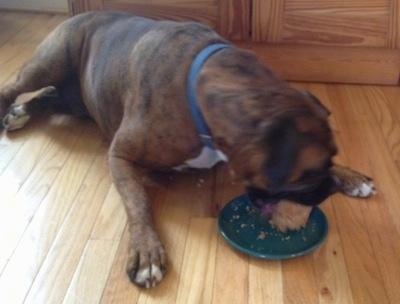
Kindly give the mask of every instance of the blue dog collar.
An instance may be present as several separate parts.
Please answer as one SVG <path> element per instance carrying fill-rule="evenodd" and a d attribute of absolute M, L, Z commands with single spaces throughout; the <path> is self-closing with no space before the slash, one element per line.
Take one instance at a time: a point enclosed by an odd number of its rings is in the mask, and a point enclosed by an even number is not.
<path fill-rule="evenodd" d="M 203 65 L 208 58 L 215 53 L 220 50 L 226 48 L 233 47 L 229 44 L 219 43 L 217 44 L 210 45 L 202 50 L 195 58 L 189 71 L 188 80 L 188 88 L 187 92 L 188 96 L 190 112 L 195 122 L 197 130 L 199 134 L 204 145 L 210 148 L 214 149 L 214 145 L 212 139 L 211 133 L 207 125 L 204 120 L 197 103 L 195 92 L 195 86 L 197 81 L 198 75 Z"/>

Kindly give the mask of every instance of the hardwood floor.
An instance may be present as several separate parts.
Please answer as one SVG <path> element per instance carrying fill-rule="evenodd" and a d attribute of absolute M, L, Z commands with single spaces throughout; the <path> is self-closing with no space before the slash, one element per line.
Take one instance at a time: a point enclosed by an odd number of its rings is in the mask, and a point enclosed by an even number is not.
<path fill-rule="evenodd" d="M 169 255 L 169 272 L 162 284 L 151 290 L 140 290 L 130 284 L 125 272 L 128 241 L 125 212 L 119 197 L 112 185 L 105 160 L 108 145 L 93 122 L 60 115 L 46 115 L 19 131 L 0 135 L 0 303 L 239 303 L 345 303 L 373 304 L 400 303 L 400 202 L 400 87 L 392 87 L 294 83 L 298 87 L 308 89 L 320 98 L 332 111 L 331 122 L 340 151 L 336 162 L 350 166 L 374 178 L 379 192 L 370 199 L 354 199 L 338 194 L 328 199 L 321 207 L 329 221 L 329 232 L 326 242 L 317 250 L 303 257 L 281 261 L 258 260 L 237 252 L 227 245 L 218 232 L 216 218 L 221 207 L 228 201 L 242 192 L 241 186 L 233 183 L 224 167 L 205 172 L 185 174 L 171 174 L 166 187 L 151 189 L 155 221 Z M 57 24 L 67 17 L 58 15 L 0 12 L 0 85 L 13 80 L 19 67 L 27 59 L 41 39 Z"/>

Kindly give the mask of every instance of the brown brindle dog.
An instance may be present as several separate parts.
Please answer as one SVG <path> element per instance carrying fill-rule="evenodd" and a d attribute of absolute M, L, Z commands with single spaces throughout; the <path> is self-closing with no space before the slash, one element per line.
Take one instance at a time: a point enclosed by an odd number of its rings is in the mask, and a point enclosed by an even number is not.
<path fill-rule="evenodd" d="M 68 105 L 76 115 L 91 115 L 111 142 L 108 160 L 114 183 L 124 202 L 129 222 L 131 251 L 127 271 L 131 281 L 141 286 L 150 287 L 155 285 L 164 277 L 167 260 L 165 251 L 154 228 L 149 211 L 149 204 L 143 184 L 143 178 L 153 171 L 189 166 L 198 167 L 210 167 L 220 160 L 229 162 L 235 174 L 247 189 L 250 200 L 260 208 L 271 207 L 271 222 L 281 230 L 299 229 L 307 220 L 311 206 L 321 203 L 330 194 L 340 191 L 352 196 L 367 196 L 375 192 L 372 180 L 349 169 L 333 165 L 331 159 L 336 152 L 333 136 L 327 122 L 328 112 L 314 96 L 307 92 L 291 88 L 250 52 L 227 45 L 226 41 L 206 26 L 196 23 L 182 23 L 152 20 L 119 13 L 97 13 L 83 14 L 70 19 L 58 26 L 38 47 L 32 58 L 22 68 L 16 81 L 3 87 L 0 92 L 0 117 L 6 130 L 22 128 L 35 113 L 47 104 Z M 188 75 L 199 55 L 210 46 L 223 43 L 221 47 L 204 57 L 193 73 L 194 80 L 188 80 Z M 46 88 L 41 94 L 25 104 L 13 104 L 19 94 Z M 201 134 L 195 121 L 199 121 L 210 134 Z M 195 105 L 189 106 L 188 95 L 193 95 Z"/>

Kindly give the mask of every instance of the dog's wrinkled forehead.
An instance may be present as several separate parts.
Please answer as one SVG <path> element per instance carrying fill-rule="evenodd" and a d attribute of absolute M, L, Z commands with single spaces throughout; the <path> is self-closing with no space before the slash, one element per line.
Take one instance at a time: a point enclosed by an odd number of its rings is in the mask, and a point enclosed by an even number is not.
<path fill-rule="evenodd" d="M 327 176 L 319 181 L 318 184 L 314 185 L 311 189 L 306 189 L 294 191 L 285 191 L 273 193 L 260 189 L 251 187 L 247 187 L 246 190 L 247 195 L 250 200 L 256 207 L 261 208 L 267 204 L 276 204 L 282 200 L 286 200 L 298 203 L 304 205 L 315 206 L 321 203 L 337 190 L 337 186 L 331 176 Z"/>
<path fill-rule="evenodd" d="M 276 190 L 288 184 L 302 183 L 306 172 L 327 172 L 327 164 L 331 164 L 331 158 L 336 152 L 336 147 L 334 143 L 332 133 L 327 121 L 330 112 L 313 96 L 309 93 L 304 93 L 304 107 L 297 113 L 293 110 L 291 115 L 284 116 L 278 120 L 271 126 L 265 130 L 263 141 L 268 150 L 264 171 L 268 181 L 268 188 Z"/>
<path fill-rule="evenodd" d="M 326 164 L 332 163 L 330 160 L 336 151 L 329 148 L 330 144 L 326 145 L 322 142 L 318 141 L 312 133 L 301 133 L 297 130 L 292 121 L 284 120 L 275 126 L 266 137 L 265 140 L 270 148 L 266 162 L 264 172 L 268 179 L 270 188 L 278 188 L 286 183 L 295 181 L 303 177 L 306 172 L 318 172 L 321 168 L 326 168 Z"/>

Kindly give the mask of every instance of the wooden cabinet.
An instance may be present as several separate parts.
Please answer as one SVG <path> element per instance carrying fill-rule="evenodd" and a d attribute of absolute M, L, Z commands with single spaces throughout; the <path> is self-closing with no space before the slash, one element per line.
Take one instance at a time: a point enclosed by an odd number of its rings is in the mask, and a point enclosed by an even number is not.
<path fill-rule="evenodd" d="M 251 44 L 243 44 L 244 47 L 252 48 L 287 79 L 311 81 L 324 81 L 358 83 L 399 84 L 400 66 L 400 0 L 252 0 L 251 29 Z"/>
<path fill-rule="evenodd" d="M 362 83 L 398 84 L 400 72 L 400 0 L 224 0 L 70 0 L 71 14 L 92 10 L 117 10 L 158 19 L 193 20 L 205 23 L 239 46 L 254 50 L 268 64 L 287 80 Z"/>
<path fill-rule="evenodd" d="M 225 0 L 214 1 L 200 0 L 70 0 L 70 6 L 72 14 L 93 10 L 110 10 L 130 12 L 134 14 L 156 19 L 166 19 L 180 21 L 186 21 L 188 20 L 201 22 L 213 28 L 226 38 L 233 39 L 245 40 L 249 39 L 250 25 L 249 21 L 250 15 L 250 9 L 249 0 L 241 0 L 237 1 Z"/>

